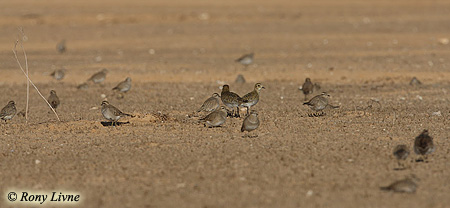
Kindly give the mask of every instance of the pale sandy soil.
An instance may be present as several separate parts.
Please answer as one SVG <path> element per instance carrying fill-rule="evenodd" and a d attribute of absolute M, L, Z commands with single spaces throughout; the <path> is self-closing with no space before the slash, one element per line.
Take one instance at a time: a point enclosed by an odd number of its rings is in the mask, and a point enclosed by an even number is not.
<path fill-rule="evenodd" d="M 15 99 L 19 111 L 25 107 L 26 84 L 11 51 L 18 33 L 16 27 L 23 26 L 28 39 L 24 44 L 29 58 L 31 77 L 46 97 L 51 89 L 56 89 L 62 103 L 58 111 L 63 122 L 59 122 L 32 90 L 29 124 L 23 117 L 15 117 L 10 123 L 0 123 L 1 207 L 15 205 L 6 203 L 6 196 L 9 189 L 53 191 L 66 190 L 80 193 L 83 200 L 81 207 L 448 207 L 450 187 L 449 160 L 450 46 L 439 43 L 442 38 L 450 38 L 450 1 L 322 1 L 314 2 L 228 1 L 224 2 L 194 1 L 72 1 L 68 3 L 54 0 L 44 1 L 20 0 L 0 3 L 0 106 Z M 198 123 L 198 117 L 189 116 L 209 96 L 225 83 L 230 84 L 231 90 L 241 95 L 251 91 L 257 81 L 266 86 L 255 109 L 259 112 L 261 121 L 256 138 L 243 138 L 244 134 L 239 131 L 243 118 L 229 118 L 222 128 L 209 129 Z M 413 152 L 407 162 L 409 169 L 396 172 L 397 163 L 392 155 L 393 147 L 402 143 L 412 148 L 413 140 L 424 129 L 429 129 L 438 148 L 425 163 L 413 162 L 417 157 Z M 303 97 L 298 88 L 307 76 L 332 95 L 331 102 L 342 108 L 326 110 L 326 116 L 315 118 L 307 117 L 311 110 L 302 105 Z M 137 117 L 120 119 L 131 123 L 118 127 L 103 127 L 99 122 L 104 121 L 99 109 L 103 93 L 114 106 Z M 397 194 L 379 191 L 379 187 L 414 174 L 420 179 L 416 194 Z M 80 91 L 75 87 L 101 68 L 108 68 L 110 72 L 104 84 Z M 122 100 L 111 95 L 111 88 L 128 76 L 134 80 L 132 89 Z M 255 52 L 255 63 L 246 69 L 233 61 L 243 54 Z M 67 68 L 66 78 L 59 83 L 48 76 L 55 68 Z M 63 38 L 67 41 L 67 53 L 56 53 L 55 44 Z M 423 82 L 422 86 L 410 87 L 409 82 L 414 75 Z M 238 74 L 243 74 L 248 83 L 235 85 L 234 80 Z M 380 105 L 368 106 L 371 99 L 379 100 Z M 441 116 L 432 115 L 440 110 Z"/>

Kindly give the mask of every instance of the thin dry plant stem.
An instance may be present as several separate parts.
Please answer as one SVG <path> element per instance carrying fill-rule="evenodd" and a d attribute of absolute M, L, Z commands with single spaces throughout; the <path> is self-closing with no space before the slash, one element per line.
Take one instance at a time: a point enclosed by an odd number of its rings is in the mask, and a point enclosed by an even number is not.
<path fill-rule="evenodd" d="M 22 72 L 23 72 L 27 79 L 30 84 L 34 87 L 37 92 L 41 97 L 47 104 L 54 113 L 59 121 L 61 121 L 58 115 L 54 109 L 51 106 L 45 98 L 40 92 L 38 89 L 31 80 L 28 76 L 24 69 L 23 68 L 17 56 L 17 52 L 16 51 L 17 45 L 19 42 L 19 40 L 16 40 L 15 45 L 13 51 L 15 58 Z M 21 47 L 24 53 L 25 54 L 25 51 L 23 47 L 22 41 L 21 43 Z M 25 60 L 26 58 L 26 54 L 25 56 Z"/>
<path fill-rule="evenodd" d="M 29 77 L 29 70 L 27 56 L 23 46 L 22 40 L 23 42 L 25 35 L 22 27 L 20 27 L 18 28 L 22 35 L 21 47 L 24 55 L 25 61 L 26 76 Z M 27 81 L 27 93 L 26 106 L 25 113 L 26 123 L 28 123 L 28 118 L 29 100 L 29 95 L 30 83 L 31 82 Z"/>

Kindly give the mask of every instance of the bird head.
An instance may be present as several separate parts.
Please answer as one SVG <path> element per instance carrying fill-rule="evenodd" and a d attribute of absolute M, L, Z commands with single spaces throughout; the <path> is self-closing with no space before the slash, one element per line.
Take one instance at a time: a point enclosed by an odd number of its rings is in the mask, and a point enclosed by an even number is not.
<path fill-rule="evenodd" d="M 229 85 L 223 85 L 222 90 L 222 92 L 226 92 L 231 91 L 229 89 Z"/>
<path fill-rule="evenodd" d="M 104 102 L 103 100 L 101 105 L 102 107 L 105 106 L 109 105 L 109 102 L 105 100 Z"/>
<path fill-rule="evenodd" d="M 256 83 L 254 89 L 259 92 L 261 89 L 265 89 L 265 87 L 260 83 Z"/>

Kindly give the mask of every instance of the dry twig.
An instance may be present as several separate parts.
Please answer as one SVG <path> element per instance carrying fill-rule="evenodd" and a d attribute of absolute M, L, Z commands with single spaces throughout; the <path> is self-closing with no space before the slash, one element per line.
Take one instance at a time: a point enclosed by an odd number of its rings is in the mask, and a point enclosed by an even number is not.
<path fill-rule="evenodd" d="M 35 89 L 37 92 L 41 97 L 47 104 L 54 113 L 59 121 L 61 121 L 58 115 L 48 102 L 46 98 L 42 95 L 38 89 L 31 80 L 28 75 L 28 65 L 27 56 L 25 50 L 23 46 L 23 42 L 22 42 L 25 35 L 22 28 L 19 28 L 20 33 L 21 31 L 22 37 L 22 41 L 19 41 L 19 39 L 16 40 L 13 50 L 14 55 L 17 62 L 22 72 L 23 72 L 27 79 L 27 101 L 25 114 L 27 122 L 28 121 L 28 117 L 27 116 L 28 112 L 29 94 L 29 85 L 31 82 L 31 84 Z M 25 62 L 26 72 L 23 68 L 18 58 L 17 53 L 17 49 L 16 51 L 17 45 L 19 42 L 23 52 L 25 60 Z"/>

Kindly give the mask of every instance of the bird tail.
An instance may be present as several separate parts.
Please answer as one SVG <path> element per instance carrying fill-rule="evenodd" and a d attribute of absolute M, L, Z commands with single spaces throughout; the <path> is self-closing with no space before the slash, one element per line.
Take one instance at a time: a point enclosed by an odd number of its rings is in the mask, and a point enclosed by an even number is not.
<path fill-rule="evenodd" d="M 304 102 L 303 105 L 310 105 L 310 102 Z"/>
<path fill-rule="evenodd" d="M 241 127 L 241 132 L 244 132 L 244 126 Z"/>
<path fill-rule="evenodd" d="M 123 113 L 123 115 L 132 117 L 133 118 L 137 116 L 131 114 L 125 113 Z"/>
<path fill-rule="evenodd" d="M 340 106 L 337 106 L 329 105 L 329 107 L 334 108 L 340 108 Z"/>

